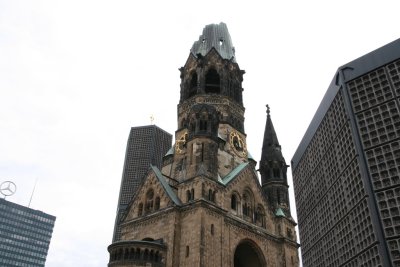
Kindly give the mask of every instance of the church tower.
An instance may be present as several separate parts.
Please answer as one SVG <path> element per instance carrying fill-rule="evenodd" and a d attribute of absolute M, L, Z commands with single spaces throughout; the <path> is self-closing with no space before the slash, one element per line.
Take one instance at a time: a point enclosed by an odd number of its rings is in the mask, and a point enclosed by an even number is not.
<path fill-rule="evenodd" d="M 280 145 L 272 123 L 269 106 L 267 104 L 267 118 L 264 135 L 261 160 L 259 166 L 259 171 L 261 175 L 261 182 L 263 191 L 271 207 L 275 212 L 277 214 L 285 214 L 286 216 L 290 216 L 290 212 L 288 192 L 287 173 L 287 168 L 289 167 L 286 163 L 281 151 L 281 147 Z"/>
<path fill-rule="evenodd" d="M 286 180 L 286 165 L 281 153 L 270 154 L 270 149 L 263 146 L 260 172 L 263 178 L 261 187 L 256 170 L 256 162 L 247 151 L 242 92 L 243 71 L 236 62 L 235 51 L 227 27 L 224 23 L 206 25 L 198 41 L 194 42 L 185 65 L 180 68 L 181 83 L 175 143 L 164 157 L 161 170 L 153 165 L 140 185 L 120 222 L 121 228 L 121 239 L 107 247 L 110 254 L 109 266 L 162 266 L 175 267 L 179 266 L 220 267 L 298 266 L 298 245 L 296 241 L 295 227 L 296 223 L 291 219 L 287 198 L 285 203 L 276 189 L 281 189 L 281 184 L 265 175 L 271 169 L 274 174 L 274 165 L 269 166 L 269 161 L 278 162 L 281 179 Z M 274 146 L 279 146 L 268 112 L 264 143 L 271 139 Z M 283 188 L 287 191 L 287 181 Z"/>

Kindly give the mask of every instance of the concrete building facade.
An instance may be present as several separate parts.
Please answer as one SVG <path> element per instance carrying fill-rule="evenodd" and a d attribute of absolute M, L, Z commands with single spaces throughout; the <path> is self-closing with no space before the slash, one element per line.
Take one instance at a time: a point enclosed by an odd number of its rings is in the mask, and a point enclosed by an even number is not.
<path fill-rule="evenodd" d="M 9 267 L 19 266 L 40 267 L 45 266 L 46 259 L 51 239 L 56 217 L 43 212 L 13 203 L 4 199 L 0 199 L 0 266 Z"/>
<path fill-rule="evenodd" d="M 400 39 L 382 47 L 339 68 L 334 77 L 321 103 L 292 160 L 292 169 L 297 210 L 303 266 L 400 266 Z"/>

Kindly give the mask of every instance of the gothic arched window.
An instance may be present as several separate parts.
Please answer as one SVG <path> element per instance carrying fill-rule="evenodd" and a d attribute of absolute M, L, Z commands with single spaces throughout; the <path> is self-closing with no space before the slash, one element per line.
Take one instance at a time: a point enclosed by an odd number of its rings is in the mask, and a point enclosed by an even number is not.
<path fill-rule="evenodd" d="M 218 73 L 215 69 L 211 68 L 207 73 L 205 77 L 205 91 L 206 93 L 210 93 L 219 94 L 220 92 L 220 77 Z"/>

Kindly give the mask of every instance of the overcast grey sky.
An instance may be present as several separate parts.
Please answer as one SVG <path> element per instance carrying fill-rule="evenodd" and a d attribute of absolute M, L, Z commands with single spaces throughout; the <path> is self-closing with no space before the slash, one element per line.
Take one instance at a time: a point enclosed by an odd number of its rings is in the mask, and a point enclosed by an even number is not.
<path fill-rule="evenodd" d="M 175 131 L 180 78 L 178 68 L 185 64 L 192 44 L 198 38 L 205 24 L 225 22 L 231 35 L 239 66 L 246 71 L 244 78 L 245 127 L 249 151 L 259 161 L 265 122 L 265 105 L 270 104 L 272 119 L 287 163 L 289 163 L 337 68 L 346 63 L 400 37 L 400 21 L 398 1 L 348 1 L 343 0 L 329 1 L 234 1 L 103 1 L 99 0 L 63 1 L 12 1 L 0 0 L 0 182 L 12 179 L 18 186 L 18 192 L 8 200 L 27 206 L 36 180 L 38 180 L 31 207 L 57 216 L 46 267 L 77 266 L 106 266 L 108 259 L 107 247 L 111 242 L 125 150 L 130 127 L 150 124 L 150 115 L 155 116 L 155 124 L 171 133 Z M 295 214 L 295 207 L 292 199 L 292 209 Z"/>

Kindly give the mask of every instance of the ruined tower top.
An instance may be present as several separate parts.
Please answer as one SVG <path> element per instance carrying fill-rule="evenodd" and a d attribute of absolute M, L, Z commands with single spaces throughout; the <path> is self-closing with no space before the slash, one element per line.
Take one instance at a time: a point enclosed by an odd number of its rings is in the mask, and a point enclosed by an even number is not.
<path fill-rule="evenodd" d="M 199 36 L 199 40 L 195 41 L 191 49 L 191 52 L 196 58 L 199 53 L 204 56 L 213 48 L 215 48 L 221 56 L 222 58 L 226 59 L 231 60 L 235 63 L 235 50 L 232 44 L 231 38 L 227 27 L 225 23 L 222 22 L 218 24 L 211 24 L 204 27 L 202 35 Z"/>

